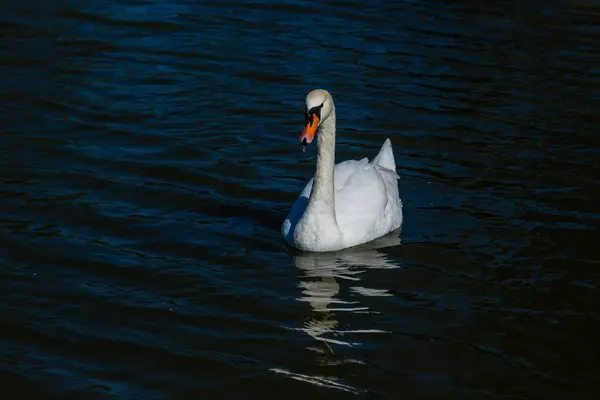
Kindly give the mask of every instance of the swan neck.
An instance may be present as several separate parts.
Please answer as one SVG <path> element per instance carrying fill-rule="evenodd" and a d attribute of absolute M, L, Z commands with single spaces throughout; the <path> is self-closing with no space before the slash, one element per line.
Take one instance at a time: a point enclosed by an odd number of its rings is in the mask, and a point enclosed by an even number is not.
<path fill-rule="evenodd" d="M 317 165 L 310 196 L 306 209 L 298 224 L 299 228 L 294 234 L 294 240 L 304 243 L 305 250 L 322 251 L 334 250 L 340 248 L 342 237 L 337 221 L 335 208 L 334 187 L 335 143 L 335 114 L 333 113 L 322 121 L 318 128 L 317 153 Z"/>
<path fill-rule="evenodd" d="M 331 207 L 332 212 L 335 212 L 334 205 L 334 177 L 335 155 L 336 119 L 334 110 L 319 126 L 318 139 L 317 143 L 318 147 L 317 165 L 316 170 L 314 184 L 310 200 L 313 201 L 320 200 Z"/>

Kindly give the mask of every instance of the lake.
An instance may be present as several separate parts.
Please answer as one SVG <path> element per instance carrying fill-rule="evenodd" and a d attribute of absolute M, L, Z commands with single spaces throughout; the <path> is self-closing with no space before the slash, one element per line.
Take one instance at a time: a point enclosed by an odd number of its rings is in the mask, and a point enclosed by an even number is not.
<path fill-rule="evenodd" d="M 5 3 L 0 14 L 0 261 L 0 380 L 5 398 L 86 399 L 278 398 L 477 399 L 591 399 L 598 388 L 600 315 L 600 177 L 598 128 L 600 124 L 600 1 L 544 2 L 526 1 L 281 1 L 231 2 L 176 0 L 32 1 Z M 303 152 L 298 139 L 304 120 L 304 95 L 317 86 L 331 91 L 336 105 L 338 127 L 336 161 L 374 157 L 386 138 L 392 139 L 404 212 L 403 229 L 367 245 L 333 253 L 305 253 L 286 248 L 279 229 L 290 207 L 315 171 L 316 145 Z"/>

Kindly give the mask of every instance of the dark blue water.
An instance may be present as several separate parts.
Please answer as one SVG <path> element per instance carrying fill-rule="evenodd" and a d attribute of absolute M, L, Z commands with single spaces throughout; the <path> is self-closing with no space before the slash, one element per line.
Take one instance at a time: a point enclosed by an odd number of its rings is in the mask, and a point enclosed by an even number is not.
<path fill-rule="evenodd" d="M 595 1 L 543 2 L 398 1 L 394 2 L 323 1 L 201 2 L 188 0 L 38 1 L 4 2 L 0 12 L 0 388 L 1 398 L 112 399 L 244 398 L 566 399 L 592 398 L 599 377 L 600 181 L 598 128 L 600 124 L 600 3 Z M 338 118 L 337 161 L 374 156 L 387 136 L 392 138 L 406 220 L 401 232 L 372 245 L 332 254 L 302 254 L 285 248 L 278 232 L 287 211 L 314 171 L 315 147 L 303 154 L 297 139 L 302 128 L 304 95 L 316 86 L 330 90 L 336 103 Z"/>

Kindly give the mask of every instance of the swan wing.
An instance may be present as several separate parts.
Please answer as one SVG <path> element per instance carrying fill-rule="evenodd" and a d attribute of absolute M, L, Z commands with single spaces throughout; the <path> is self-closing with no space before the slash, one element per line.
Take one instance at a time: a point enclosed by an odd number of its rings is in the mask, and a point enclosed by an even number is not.
<path fill-rule="evenodd" d="M 378 171 L 373 165 L 369 164 L 361 170 L 355 172 L 341 189 L 335 192 L 336 219 L 345 243 L 360 244 L 375 238 L 374 233 L 378 232 L 383 222 L 384 214 L 388 201 L 385 183 Z"/>
<path fill-rule="evenodd" d="M 368 242 L 400 227 L 402 223 L 402 204 L 399 197 L 398 184 L 399 177 L 395 170 L 395 162 L 390 140 L 386 139 L 377 156 L 369 163 L 356 170 L 335 193 L 336 218 L 344 239 L 345 244 L 349 246 Z"/>

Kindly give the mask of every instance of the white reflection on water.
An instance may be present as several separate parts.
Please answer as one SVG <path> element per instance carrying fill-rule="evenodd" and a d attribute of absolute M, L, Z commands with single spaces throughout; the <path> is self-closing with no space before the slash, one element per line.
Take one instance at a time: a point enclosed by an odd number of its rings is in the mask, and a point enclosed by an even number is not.
<path fill-rule="evenodd" d="M 367 244 L 338 252 L 326 253 L 296 253 L 293 258 L 294 263 L 303 273 L 299 285 L 302 293 L 298 300 L 310 304 L 311 308 L 310 314 L 305 318 L 303 327 L 297 329 L 304 332 L 324 345 L 323 348 L 308 347 L 320 354 L 317 360 L 317 366 L 332 366 L 340 364 L 357 363 L 362 364 L 359 360 L 347 358 L 341 360 L 336 358 L 333 346 L 338 345 L 351 347 L 361 343 L 346 340 L 348 334 L 385 333 L 385 331 L 376 328 L 366 329 L 340 329 L 337 317 L 340 313 L 367 314 L 376 312 L 360 304 L 359 300 L 345 300 L 340 293 L 340 281 L 348 282 L 350 292 L 360 296 L 351 296 L 355 299 L 359 299 L 363 296 L 393 296 L 387 290 L 363 287 L 360 283 L 362 276 L 372 269 L 390 269 L 399 268 L 385 253 L 378 250 L 400 244 L 400 230 Z M 293 379 L 324 387 L 355 393 L 359 393 L 359 390 L 341 382 L 339 378 L 332 375 L 331 371 L 326 376 L 303 374 L 280 368 L 272 368 L 271 371 L 288 376 Z"/>
<path fill-rule="evenodd" d="M 386 254 L 377 250 L 400 244 L 400 231 L 393 233 L 368 244 L 338 252 L 326 253 L 299 253 L 294 256 L 293 260 L 296 266 L 302 270 L 304 274 L 299 285 L 303 291 L 299 301 L 304 301 L 309 303 L 312 309 L 311 314 L 305 320 L 304 327 L 300 329 L 312 337 L 325 343 L 331 352 L 330 344 L 350 346 L 358 344 L 343 339 L 348 335 L 355 333 L 383 333 L 384 331 L 375 328 L 371 329 L 339 329 L 336 315 L 346 312 L 357 314 L 372 312 L 369 308 L 361 305 L 359 300 L 361 296 L 354 296 L 352 301 L 343 299 L 340 295 L 340 281 L 349 281 L 351 292 L 363 296 L 392 296 L 387 290 L 367 288 L 360 285 L 361 276 L 371 269 L 383 269 L 400 268 L 397 264 L 389 260 Z"/>

